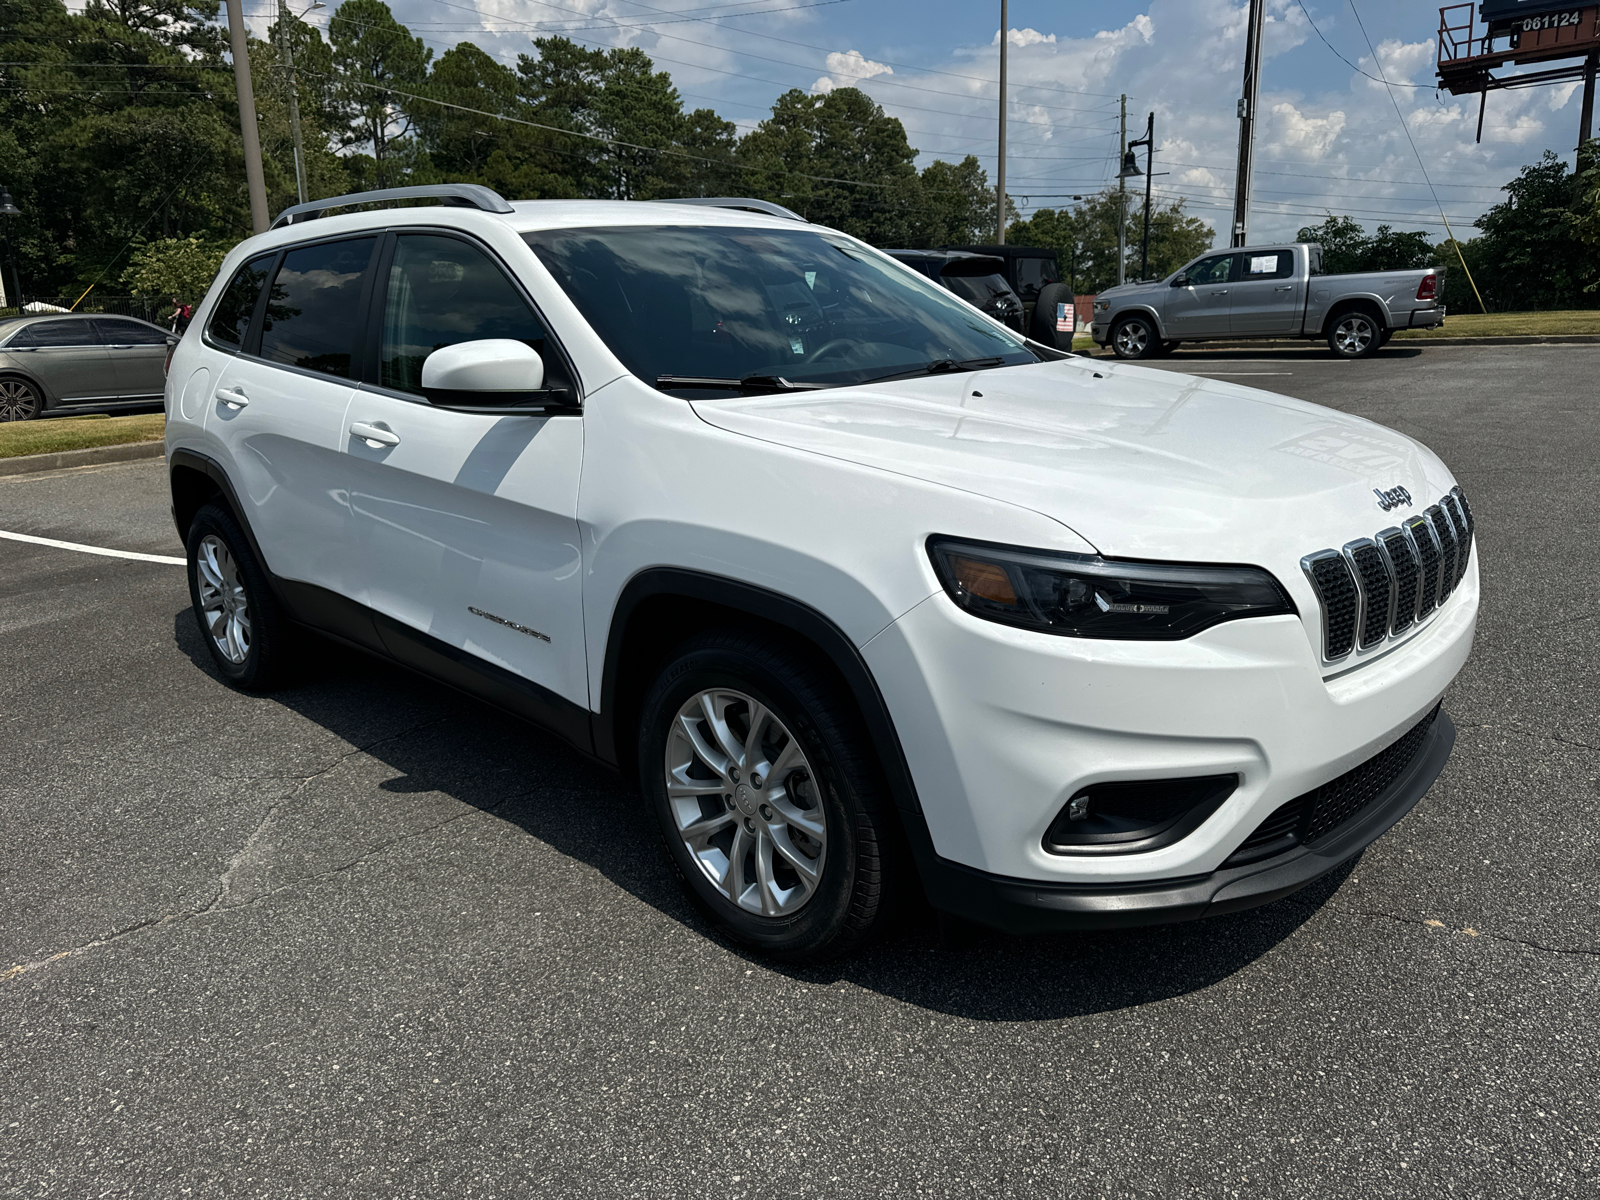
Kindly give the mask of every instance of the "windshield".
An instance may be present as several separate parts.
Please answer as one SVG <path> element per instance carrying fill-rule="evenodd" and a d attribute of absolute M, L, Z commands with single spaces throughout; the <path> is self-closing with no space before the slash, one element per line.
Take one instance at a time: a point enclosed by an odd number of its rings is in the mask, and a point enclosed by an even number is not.
<path fill-rule="evenodd" d="M 837 235 L 812 229 L 758 230 L 729 227 L 637 227 L 545 230 L 523 236 L 594 329 L 630 371 L 648 382 L 695 378 L 738 381 L 759 378 L 827 387 L 915 372 L 928 366 L 995 365 L 1040 361 L 1018 340 L 936 286 Z"/>

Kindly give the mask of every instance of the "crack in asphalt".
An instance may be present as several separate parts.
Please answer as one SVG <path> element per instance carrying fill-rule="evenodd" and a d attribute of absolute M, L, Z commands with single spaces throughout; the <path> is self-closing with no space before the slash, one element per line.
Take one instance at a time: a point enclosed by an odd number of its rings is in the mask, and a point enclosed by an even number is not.
<path fill-rule="evenodd" d="M 1393 913 L 1382 910 L 1363 909 L 1328 903 L 1313 906 L 1297 897 L 1287 897 L 1286 901 L 1312 912 L 1326 911 L 1339 915 L 1374 918 L 1424 928 L 1436 928 L 1449 931 L 1449 927 L 1437 919 Z M 1600 949 L 1564 948 L 1471 927 L 1464 927 L 1459 931 L 1474 937 L 1485 937 L 1493 941 L 1520 946 L 1548 953 L 1565 956 L 1600 958 Z"/>
<path fill-rule="evenodd" d="M 448 721 L 448 716 L 417 723 L 341 753 L 325 766 L 308 775 L 291 777 L 298 780 L 297 786 L 271 803 L 268 810 L 218 878 L 217 894 L 198 908 L 144 919 L 78 946 L 32 961 L 14 964 L 0 973 L 0 983 L 23 976 L 46 966 L 100 948 L 147 929 L 172 923 L 180 923 L 208 915 L 245 907 L 306 881 L 347 870 L 364 860 L 402 841 L 421 836 L 478 812 L 493 813 L 519 796 L 508 797 L 489 809 L 473 808 L 409 834 L 404 834 L 373 847 L 348 863 L 329 870 L 306 876 L 250 900 L 234 904 L 222 903 L 230 895 L 232 876 L 244 862 L 260 836 L 277 815 L 314 781 L 326 775 L 351 758 L 368 752 L 383 744 Z"/>
<path fill-rule="evenodd" d="M 1577 748 L 1600 751 L 1600 746 L 1574 740 L 1555 734 L 1543 733 L 1531 730 L 1512 724 L 1497 724 L 1485 722 L 1477 722 L 1455 721 L 1457 728 L 1470 728 L 1492 730 L 1508 730 L 1534 739 L 1548 741 Z"/>

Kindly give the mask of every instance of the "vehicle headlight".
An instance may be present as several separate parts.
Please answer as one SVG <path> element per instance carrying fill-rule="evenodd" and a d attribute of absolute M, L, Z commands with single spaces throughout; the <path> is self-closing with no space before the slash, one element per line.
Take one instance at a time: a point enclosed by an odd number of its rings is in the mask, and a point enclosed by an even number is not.
<path fill-rule="evenodd" d="M 1179 640 L 1231 619 L 1296 613 L 1292 600 L 1271 573 L 1257 567 L 1125 562 L 1101 557 L 1032 550 L 938 537 L 929 539 L 928 549 L 937 574 L 947 593 L 961 608 L 975 616 L 1018 627 L 1065 636 L 1136 640 Z"/>
<path fill-rule="evenodd" d="M 1108 311 L 1110 306 L 1110 300 L 1096 300 L 1093 305 L 1093 311 L 1097 313 Z"/>

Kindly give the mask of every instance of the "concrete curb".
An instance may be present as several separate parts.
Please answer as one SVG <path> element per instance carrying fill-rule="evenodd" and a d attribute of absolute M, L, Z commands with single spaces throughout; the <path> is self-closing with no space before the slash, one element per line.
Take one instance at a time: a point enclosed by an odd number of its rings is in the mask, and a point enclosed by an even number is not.
<path fill-rule="evenodd" d="M 109 446 L 13 457 L 0 459 L 0 477 L 48 471 L 76 467 L 133 461 L 164 456 L 166 443 L 160 440 L 151 442 L 127 443 Z"/>

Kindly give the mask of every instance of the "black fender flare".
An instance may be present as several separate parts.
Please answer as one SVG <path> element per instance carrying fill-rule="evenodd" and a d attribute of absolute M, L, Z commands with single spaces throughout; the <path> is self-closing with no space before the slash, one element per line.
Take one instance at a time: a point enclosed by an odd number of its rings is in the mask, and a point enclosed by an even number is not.
<path fill-rule="evenodd" d="M 632 620 L 640 608 L 653 599 L 671 597 L 728 610 L 786 630 L 816 646 L 824 654 L 852 696 L 879 753 L 880 764 L 896 807 L 903 813 L 914 843 L 918 840 L 912 829 L 921 827 L 922 838 L 928 837 L 910 770 L 888 706 L 867 663 L 845 632 L 821 611 L 793 598 L 743 581 L 689 569 L 660 567 L 641 570 L 623 588 L 612 611 L 601 678 L 599 711 L 593 714 L 595 753 L 613 766 L 623 764 L 625 753 L 622 741 L 631 731 L 619 727 L 622 677 L 626 664 L 622 661 Z"/>

